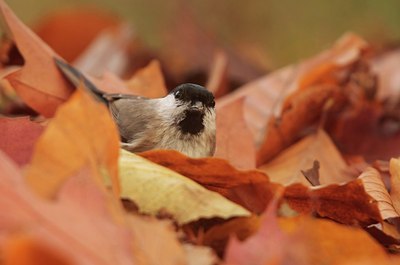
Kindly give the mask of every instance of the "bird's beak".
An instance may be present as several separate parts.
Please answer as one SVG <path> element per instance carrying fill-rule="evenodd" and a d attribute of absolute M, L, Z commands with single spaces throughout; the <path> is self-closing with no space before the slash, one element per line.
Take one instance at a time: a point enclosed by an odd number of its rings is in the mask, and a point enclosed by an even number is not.
<path fill-rule="evenodd" d="M 194 110 L 204 112 L 204 104 L 203 106 L 202 102 L 198 101 L 191 104 L 191 109 Z"/>

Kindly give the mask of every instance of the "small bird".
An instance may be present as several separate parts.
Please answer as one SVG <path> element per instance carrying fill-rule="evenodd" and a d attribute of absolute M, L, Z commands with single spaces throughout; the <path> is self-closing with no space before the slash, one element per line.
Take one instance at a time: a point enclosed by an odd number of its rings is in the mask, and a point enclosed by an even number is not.
<path fill-rule="evenodd" d="M 60 59 L 55 58 L 56 64 L 62 72 L 73 85 L 77 86 L 81 83 L 99 100 L 107 105 L 119 130 L 121 143 L 121 147 L 132 152 L 140 152 L 155 149 L 173 149 L 194 158 L 212 156 L 215 151 L 216 138 L 215 111 L 215 103 L 213 94 L 203 87 L 199 85 L 188 83 L 182 84 L 173 89 L 168 95 L 162 98 L 151 99 L 133 95 L 123 94 L 107 94 L 100 90 L 81 73 L 75 68 Z"/>

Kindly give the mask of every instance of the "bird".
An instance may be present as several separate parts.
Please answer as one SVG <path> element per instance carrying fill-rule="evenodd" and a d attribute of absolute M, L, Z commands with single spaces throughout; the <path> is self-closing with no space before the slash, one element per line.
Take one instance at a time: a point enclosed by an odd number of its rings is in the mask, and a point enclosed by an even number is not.
<path fill-rule="evenodd" d="M 102 91 L 98 88 L 78 70 L 60 58 L 54 58 L 56 64 L 66 78 L 76 87 L 81 83 L 95 98 L 107 106 L 115 123 L 119 129 L 121 148 L 136 153 L 156 149 L 173 149 L 193 158 L 208 157 L 213 156 L 216 148 L 216 124 L 215 101 L 213 94 L 202 86 L 191 83 L 180 84 L 169 92 L 165 97 L 152 99 L 128 94 L 109 94 Z"/>

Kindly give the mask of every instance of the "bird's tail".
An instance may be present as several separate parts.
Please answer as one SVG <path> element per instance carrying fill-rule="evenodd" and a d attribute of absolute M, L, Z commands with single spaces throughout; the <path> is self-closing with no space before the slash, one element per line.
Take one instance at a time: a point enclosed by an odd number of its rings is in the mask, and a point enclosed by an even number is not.
<path fill-rule="evenodd" d="M 105 93 L 97 88 L 94 84 L 85 77 L 80 71 L 69 64 L 63 60 L 58 58 L 54 58 L 56 64 L 61 71 L 68 80 L 76 87 L 77 87 L 81 84 L 83 84 L 84 88 L 98 100 L 106 104 L 107 106 L 108 102 L 104 97 L 103 97 Z"/>

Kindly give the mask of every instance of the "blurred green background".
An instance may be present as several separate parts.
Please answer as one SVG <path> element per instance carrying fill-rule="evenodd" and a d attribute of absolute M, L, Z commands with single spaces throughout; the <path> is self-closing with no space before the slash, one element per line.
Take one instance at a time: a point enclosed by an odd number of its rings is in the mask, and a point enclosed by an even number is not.
<path fill-rule="evenodd" d="M 285 0 L 252 0 L 248 1 L 230 0 L 211 1 L 207 0 L 187 0 L 188 5 L 192 8 L 195 18 L 206 30 L 211 31 L 220 42 L 227 45 L 240 45 L 249 43 L 260 51 L 260 57 L 269 68 L 275 68 L 292 63 L 311 55 L 327 47 L 346 31 L 352 31 L 359 34 L 374 44 L 396 44 L 400 39 L 400 0 L 363 0 L 331 1 L 311 0 L 307 1 Z M 163 25 L 176 18 L 178 9 L 183 0 L 62 0 L 5 0 L 24 22 L 30 24 L 51 11 L 59 8 L 83 5 L 90 5 L 105 9 L 121 16 L 133 24 L 140 37 L 152 48 L 162 48 L 163 44 L 160 37 L 160 33 L 163 29 Z"/>

